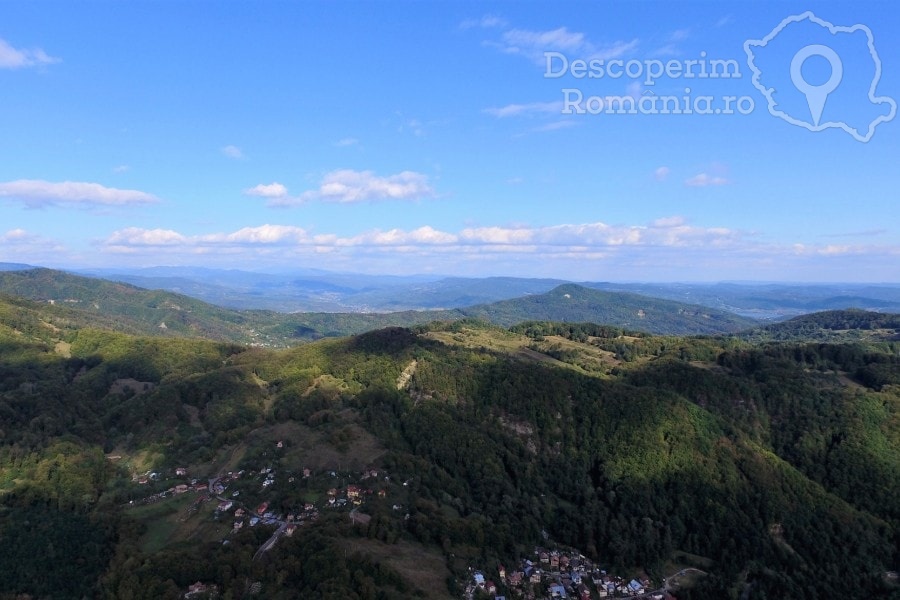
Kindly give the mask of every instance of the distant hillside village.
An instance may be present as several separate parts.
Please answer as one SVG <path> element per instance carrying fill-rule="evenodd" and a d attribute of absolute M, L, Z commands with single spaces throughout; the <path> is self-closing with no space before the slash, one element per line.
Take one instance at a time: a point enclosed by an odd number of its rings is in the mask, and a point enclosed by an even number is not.
<path fill-rule="evenodd" d="M 519 599 L 532 600 L 591 600 L 595 598 L 638 598 L 657 600 L 676 600 L 668 592 L 663 581 L 661 588 L 654 590 L 652 582 L 646 577 L 628 580 L 603 570 L 584 556 L 572 550 L 549 549 L 537 547 L 532 558 L 522 559 L 514 568 L 507 570 L 502 564 L 497 567 L 497 581 L 491 579 L 481 570 L 470 569 L 471 577 L 465 588 L 464 596 L 465 600 L 488 598 L 495 600 Z"/>

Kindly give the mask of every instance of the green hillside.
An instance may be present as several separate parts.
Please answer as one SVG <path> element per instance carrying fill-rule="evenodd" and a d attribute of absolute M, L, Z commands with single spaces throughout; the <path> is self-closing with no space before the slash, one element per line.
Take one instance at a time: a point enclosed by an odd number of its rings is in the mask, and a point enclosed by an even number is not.
<path fill-rule="evenodd" d="M 460 596 L 476 568 L 490 575 L 510 598 L 525 589 L 499 579 L 499 563 L 511 570 L 540 546 L 568 553 L 627 580 L 642 573 L 656 584 L 686 566 L 700 569 L 674 589 L 678 599 L 825 598 L 839 588 L 843 598 L 898 598 L 900 591 L 887 574 L 900 564 L 900 362 L 897 343 L 751 343 L 734 338 L 654 336 L 603 325 L 531 322 L 509 330 L 468 321 L 411 329 L 391 328 L 277 351 L 201 340 L 135 336 L 55 323 L 59 306 L 0 300 L 0 538 L 0 598 L 23 593 L 42 598 L 179 598 L 197 581 L 216 586 L 223 598 L 452 598 Z M 262 502 L 275 518 L 294 514 L 297 532 L 264 550 L 276 527 L 233 515 L 239 506 L 255 514 Z M 195 478 L 204 492 L 175 493 Z M 75 569 L 52 570 L 60 552 Z M 224 489 L 204 501 L 218 476 Z"/>
<path fill-rule="evenodd" d="M 460 310 L 467 316 L 480 318 L 506 327 L 528 320 L 603 323 L 645 332 L 681 335 L 688 334 L 708 334 L 734 332 L 754 325 L 756 321 L 716 309 L 622 292 L 607 292 L 586 288 L 572 283 L 556 287 L 548 293 L 473 307 Z"/>
<path fill-rule="evenodd" d="M 414 326 L 436 321 L 453 321 L 473 317 L 504 326 L 530 320 L 547 320 L 572 322 L 593 321 L 646 332 L 678 335 L 728 333 L 751 327 L 755 321 L 714 309 L 626 293 L 597 291 L 572 284 L 560 286 L 547 293 L 454 310 L 412 311 L 389 313 L 279 313 L 268 311 L 241 311 L 218 307 L 187 296 L 156 290 L 147 290 L 122 283 L 73 275 L 47 269 L 0 272 L 0 292 L 51 305 L 79 323 L 145 335 L 172 337 L 194 337 L 278 348 L 324 337 L 353 335 L 388 326 Z"/>
<path fill-rule="evenodd" d="M 742 334 L 744 338 L 754 340 L 777 341 L 817 340 L 826 341 L 883 341 L 900 340 L 900 314 L 875 312 L 856 309 L 826 311 L 800 316 L 786 321 L 752 329 Z"/>

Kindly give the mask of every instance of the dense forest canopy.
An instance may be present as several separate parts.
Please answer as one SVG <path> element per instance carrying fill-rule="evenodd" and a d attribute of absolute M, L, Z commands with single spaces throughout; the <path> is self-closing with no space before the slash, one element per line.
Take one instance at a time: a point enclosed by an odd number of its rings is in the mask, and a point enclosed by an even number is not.
<path fill-rule="evenodd" d="M 675 592 L 679 598 L 825 598 L 839 589 L 845 598 L 900 597 L 889 575 L 900 563 L 900 341 L 768 341 L 726 337 L 659 336 L 591 323 L 526 322 L 508 329 L 473 320 L 381 330 L 277 351 L 198 339 L 132 336 L 65 321 L 55 309 L 6 297 L 0 304 L 0 534 L 2 538 L 0 595 L 28 594 L 35 598 L 177 598 L 199 580 L 224 597 L 333 598 L 459 597 L 473 565 L 489 570 L 532 556 L 536 544 L 570 547 L 613 573 L 644 574 L 660 582 L 675 567 L 695 566 L 707 574 Z M 155 497 L 183 481 L 174 476 L 180 467 L 203 483 L 227 472 L 244 472 L 221 498 L 252 509 L 262 501 L 279 513 L 314 511 L 320 516 L 258 556 L 273 527 L 235 528 L 200 493 Z M 367 517 L 361 525 L 341 510 L 323 508 L 331 488 L 344 489 L 371 468 L 390 475 L 365 484 L 373 495 L 357 508 Z M 814 323 L 818 330 L 852 329 L 874 320 L 857 314 L 824 314 Z M 78 567 L 53 568 L 58 556 L 70 557 Z M 248 479 L 272 472 L 271 486 Z M 877 329 L 893 326 L 890 316 L 876 318 Z"/>

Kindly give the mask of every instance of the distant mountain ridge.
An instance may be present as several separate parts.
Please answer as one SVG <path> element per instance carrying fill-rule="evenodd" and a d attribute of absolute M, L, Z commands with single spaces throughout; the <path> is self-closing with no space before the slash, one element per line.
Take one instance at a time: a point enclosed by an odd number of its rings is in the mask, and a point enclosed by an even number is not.
<path fill-rule="evenodd" d="M 141 269 L 97 269 L 75 273 L 124 282 L 150 289 L 161 289 L 184 294 L 227 308 L 272 310 L 283 312 L 379 312 L 462 308 L 547 292 L 559 285 L 571 283 L 609 292 L 624 292 L 706 306 L 752 318 L 774 320 L 822 310 L 853 308 L 892 312 L 900 312 L 900 284 L 840 284 L 751 283 L 624 283 L 512 277 L 467 278 L 436 275 L 384 276 L 332 272 L 307 268 L 288 273 L 264 273 L 191 267 L 152 267 Z"/>
<path fill-rule="evenodd" d="M 563 284 L 544 294 L 508 300 L 462 309 L 466 316 L 480 318 L 499 325 L 509 326 L 525 321 L 593 322 L 653 333 L 678 335 L 728 333 L 742 330 L 755 325 L 757 321 L 716 309 L 625 292 L 610 292 L 593 289 L 574 284 Z"/>
<path fill-rule="evenodd" d="M 123 324 L 127 330 L 152 335 L 203 337 L 214 340 L 280 346 L 316 338 L 349 335 L 388 326 L 412 326 L 440 320 L 448 322 L 472 317 L 505 326 L 530 320 L 589 321 L 648 332 L 678 335 L 730 333 L 754 326 L 756 321 L 714 309 L 632 294 L 599 291 L 572 284 L 561 285 L 547 293 L 452 310 L 410 311 L 387 313 L 278 313 L 270 311 L 238 311 L 220 307 L 186 296 L 158 290 L 146 290 L 129 284 L 79 276 L 47 269 L 0 272 L 0 292 L 59 305 Z"/>

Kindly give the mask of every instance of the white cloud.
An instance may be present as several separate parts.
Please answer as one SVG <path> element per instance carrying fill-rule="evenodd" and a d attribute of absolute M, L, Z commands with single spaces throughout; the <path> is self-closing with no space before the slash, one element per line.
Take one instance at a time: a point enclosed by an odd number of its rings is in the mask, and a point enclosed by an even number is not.
<path fill-rule="evenodd" d="M 355 138 L 344 138 L 332 144 L 336 147 L 347 147 L 354 146 L 359 144 L 359 140 Z"/>
<path fill-rule="evenodd" d="M 244 191 L 245 195 L 269 198 L 282 198 L 288 196 L 288 190 L 286 186 L 277 182 L 274 182 L 270 184 L 259 184 Z"/>
<path fill-rule="evenodd" d="M 715 23 L 715 27 L 722 27 L 730 24 L 734 22 L 734 20 L 730 14 L 721 18 Z"/>
<path fill-rule="evenodd" d="M 229 158 L 236 159 L 241 159 L 244 157 L 243 153 L 239 147 L 232 145 L 226 145 L 220 149 L 223 155 Z"/>
<path fill-rule="evenodd" d="M 267 225 L 255 227 L 246 227 L 229 234 L 216 234 L 201 236 L 198 240 L 203 243 L 218 244 L 278 244 L 290 242 L 300 242 L 308 238 L 305 229 L 292 226 L 272 225 Z"/>
<path fill-rule="evenodd" d="M 666 166 L 659 166 L 654 172 L 654 178 L 658 181 L 665 181 L 670 173 L 670 168 Z"/>
<path fill-rule="evenodd" d="M 465 29 L 480 28 L 484 29 L 495 28 L 502 28 L 507 26 L 507 21 L 501 17 L 489 14 L 477 19 L 467 19 L 460 24 L 460 29 L 467 30 Z"/>
<path fill-rule="evenodd" d="M 515 116 L 529 116 L 537 114 L 561 114 L 563 107 L 563 102 L 559 101 L 551 102 L 537 102 L 521 104 L 509 104 L 503 107 L 487 108 L 483 112 L 498 118 L 505 118 Z"/>
<path fill-rule="evenodd" d="M 700 173 L 688 179 L 684 182 L 687 187 L 705 187 L 726 185 L 732 182 L 726 178 L 721 176 L 710 175 L 706 173 Z"/>
<path fill-rule="evenodd" d="M 670 217 L 665 217 L 657 219 L 651 222 L 651 227 L 663 228 L 672 227 L 676 227 L 684 225 L 686 222 L 684 218 L 680 216 L 674 216 Z"/>
<path fill-rule="evenodd" d="M 5 243 L 17 243 L 32 239 L 35 237 L 24 229 L 18 228 L 17 229 L 9 230 L 0 237 L 0 242 Z"/>
<path fill-rule="evenodd" d="M 505 32 L 502 37 L 506 47 L 505 51 L 512 53 L 529 53 L 539 51 L 542 55 L 543 51 L 553 50 L 574 52 L 583 49 L 588 45 L 584 34 L 579 32 L 570 32 L 565 26 L 553 30 L 543 31 L 535 31 L 515 29 Z"/>
<path fill-rule="evenodd" d="M 31 208 L 41 208 L 52 205 L 85 206 L 123 206 L 155 203 L 160 200 L 152 194 L 134 190 L 111 188 L 95 183 L 67 181 L 56 183 L 39 180 L 18 180 L 0 184 L 0 198 L 7 198 L 14 201 L 19 201 Z"/>
<path fill-rule="evenodd" d="M 425 272 L 538 275 L 574 278 L 580 280 L 614 274 L 620 278 L 696 279 L 699 274 L 708 279 L 729 279 L 737 272 L 767 279 L 833 278 L 841 267 L 847 280 L 885 276 L 884 264 L 899 264 L 900 247 L 886 245 L 800 244 L 779 244 L 761 241 L 751 234 L 726 227 L 703 227 L 690 224 L 683 216 L 667 216 L 642 225 L 612 225 L 602 222 L 540 226 L 479 226 L 449 232 L 427 225 L 412 229 L 374 229 L 351 235 L 316 232 L 289 225 L 267 224 L 225 232 L 188 235 L 173 230 L 130 228 L 117 231 L 99 244 L 105 252 L 142 261 L 164 259 L 173 263 L 196 264 L 196 256 L 224 265 L 244 264 L 250 266 L 295 264 L 299 261 L 313 261 L 323 268 L 368 272 Z M 8 253 L 28 260 L 28 254 L 14 249 L 30 247 L 28 243 L 7 245 Z M 5 235 L 16 239 L 28 235 L 15 229 Z M 890 276 L 900 275 L 894 268 Z"/>
<path fill-rule="evenodd" d="M 433 197 L 436 193 L 429 183 L 426 175 L 408 170 L 391 176 L 379 176 L 370 171 L 357 171 L 349 169 L 334 170 L 324 176 L 317 189 L 307 191 L 298 196 L 291 196 L 287 188 L 279 183 L 261 184 L 244 191 L 248 195 L 269 198 L 268 206 L 279 207 L 297 206 L 306 202 L 318 200 L 326 202 L 347 203 L 382 200 L 411 200 Z"/>
<path fill-rule="evenodd" d="M 581 224 L 566 224 L 538 227 L 517 226 L 511 227 L 496 226 L 468 227 L 456 233 L 439 230 L 427 225 L 409 231 L 397 228 L 388 230 L 372 230 L 348 237 L 343 237 L 332 234 L 316 234 L 295 226 L 269 224 L 243 228 L 234 232 L 187 236 L 172 230 L 129 228 L 115 232 L 106 241 L 107 245 L 166 246 L 176 244 L 197 247 L 275 245 L 319 246 L 328 245 L 339 247 L 372 246 L 390 247 L 407 245 L 463 247 L 467 246 L 556 247 L 594 249 L 612 246 L 634 245 L 659 246 L 679 246 L 702 245 L 712 242 L 735 241 L 741 238 L 740 232 L 726 228 L 702 228 L 689 225 L 682 216 L 660 218 L 645 226 L 613 226 L 601 222 Z"/>
<path fill-rule="evenodd" d="M 503 33 L 499 42 L 486 42 L 486 45 L 496 47 L 503 53 L 523 56 L 542 66 L 546 65 L 544 53 L 552 51 L 561 52 L 572 58 L 595 59 L 607 60 L 621 57 L 635 50 L 640 42 L 636 39 L 629 41 L 617 41 L 605 44 L 596 44 L 587 39 L 584 33 L 570 31 L 565 26 L 556 29 L 540 31 L 517 29 L 508 30 Z"/>
<path fill-rule="evenodd" d="M 404 171 L 398 174 L 385 177 L 380 177 L 369 171 L 339 170 L 326 174 L 316 195 L 326 201 L 344 203 L 350 203 L 370 200 L 391 199 L 397 200 L 414 199 L 433 196 L 435 192 L 428 183 L 428 176 L 412 171 Z"/>
<path fill-rule="evenodd" d="M 0 37 L 0 69 L 15 69 L 33 67 L 52 64 L 60 62 L 60 59 L 47 55 L 41 48 L 29 49 L 17 49 Z"/>
<path fill-rule="evenodd" d="M 576 125 L 576 121 L 572 120 L 561 120 L 552 122 L 533 128 L 532 131 L 537 132 L 546 132 L 555 131 L 572 127 Z"/>
<path fill-rule="evenodd" d="M 115 167 L 114 166 L 113 171 L 115 173 L 124 173 L 130 171 L 131 167 L 128 165 L 119 165 Z"/>
<path fill-rule="evenodd" d="M 109 245 L 152 246 L 167 246 L 184 245 L 189 241 L 187 237 L 173 230 L 161 229 L 154 229 L 150 230 L 146 229 L 132 227 L 114 232 L 105 242 Z"/>

